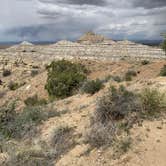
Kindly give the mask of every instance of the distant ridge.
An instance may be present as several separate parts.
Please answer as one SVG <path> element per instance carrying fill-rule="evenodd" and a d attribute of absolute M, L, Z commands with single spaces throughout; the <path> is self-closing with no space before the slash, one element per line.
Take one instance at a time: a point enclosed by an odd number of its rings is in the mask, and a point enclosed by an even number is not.
<path fill-rule="evenodd" d="M 32 46 L 33 44 L 27 41 L 24 41 L 19 44 L 21 45 L 28 45 Z"/>
<path fill-rule="evenodd" d="M 13 46 L 7 49 L 9 51 L 26 52 L 34 52 L 35 50 L 35 45 L 34 45 L 31 43 L 27 41 L 24 41 L 19 44 Z"/>

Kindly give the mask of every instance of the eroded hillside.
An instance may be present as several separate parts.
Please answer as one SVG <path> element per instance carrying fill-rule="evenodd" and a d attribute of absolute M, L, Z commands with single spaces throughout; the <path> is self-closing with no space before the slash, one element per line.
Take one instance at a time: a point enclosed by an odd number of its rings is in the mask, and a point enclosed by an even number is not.
<path fill-rule="evenodd" d="M 18 124 L 13 123 L 9 124 L 8 132 L 13 130 L 18 132 L 1 139 L 1 165 L 34 165 L 38 163 L 38 165 L 77 166 L 94 165 L 92 166 L 105 165 L 124 166 L 122 165 L 137 166 L 142 165 L 153 166 L 157 165 L 161 166 L 165 166 L 165 153 L 166 155 L 165 146 L 166 143 L 165 134 L 166 125 L 163 111 L 161 116 L 154 117 L 151 119 L 141 119 L 137 121 L 137 115 L 132 127 L 118 138 L 119 141 L 105 147 L 103 141 L 103 146 L 98 147 L 91 146 L 91 144 L 85 141 L 87 131 L 89 130 L 90 120 L 98 107 L 98 104 L 101 97 L 107 94 L 109 88 L 113 86 L 118 88 L 122 86 L 134 93 L 138 93 L 147 88 L 154 88 L 164 94 L 166 90 L 166 77 L 160 75 L 161 70 L 166 63 L 165 61 L 149 61 L 146 63 L 142 61 L 135 62 L 123 60 L 116 62 L 114 61 L 110 62 L 94 60 L 84 60 L 72 59 L 74 63 L 80 63 L 86 67 L 88 71 L 87 76 L 89 80 L 101 79 L 103 86 L 98 92 L 91 94 L 82 93 L 79 89 L 73 95 L 64 99 L 50 99 L 47 91 L 45 87 L 47 79 L 47 75 L 46 64 L 43 64 L 38 61 L 33 61 L 28 58 L 24 58 L 24 61 L 17 64 L 11 68 L 8 65 L 5 69 L 10 70 L 10 74 L 1 76 L 0 95 L 0 102 L 2 109 L 4 104 L 15 101 L 15 108 L 19 118 L 14 119 Z M 34 100 L 36 95 L 39 104 L 27 108 L 26 103 L 30 103 Z M 7 119 L 12 119 L 10 110 Z M 16 125 L 17 130 L 13 129 L 10 125 Z M 29 98 L 33 99 L 25 102 Z M 165 106 L 161 109 L 165 110 Z M 5 121 L 1 121 L 1 125 Z M 25 111 L 25 106 L 28 112 Z"/>

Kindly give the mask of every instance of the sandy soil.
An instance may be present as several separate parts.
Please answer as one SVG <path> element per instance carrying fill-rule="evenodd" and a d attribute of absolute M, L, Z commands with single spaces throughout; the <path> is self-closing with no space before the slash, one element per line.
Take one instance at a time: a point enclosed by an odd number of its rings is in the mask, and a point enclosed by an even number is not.
<path fill-rule="evenodd" d="M 109 75 L 119 76 L 123 77 L 126 72 L 130 69 L 134 70 L 138 72 L 137 76 L 130 82 L 124 82 L 118 83 L 112 80 L 107 82 L 104 89 L 92 96 L 85 94 L 78 94 L 63 100 L 56 101 L 50 104 L 52 109 L 56 109 L 60 112 L 66 110 L 63 116 L 51 118 L 39 126 L 40 130 L 40 139 L 49 143 L 52 137 L 52 132 L 56 126 L 65 125 L 74 128 L 74 136 L 76 144 L 71 150 L 61 156 L 57 163 L 54 164 L 57 166 L 166 166 L 166 121 L 163 117 L 161 120 L 147 121 L 143 122 L 142 126 L 135 126 L 131 131 L 131 136 L 133 141 L 130 150 L 118 159 L 114 160 L 111 147 L 107 149 L 94 149 L 87 153 L 89 150 L 89 145 L 83 143 L 82 137 L 85 132 L 87 124 L 89 123 L 89 118 L 95 109 L 98 98 L 104 94 L 107 90 L 107 88 L 110 84 L 117 85 L 123 84 L 130 90 L 139 90 L 147 86 L 150 87 L 157 88 L 163 92 L 166 92 L 166 77 L 159 77 L 159 73 L 162 66 L 166 63 L 165 61 L 155 62 L 143 66 L 139 62 L 133 63 L 124 61 L 118 62 L 108 62 L 84 61 L 81 63 L 85 64 L 90 71 L 89 78 L 94 79 L 98 78 L 103 79 Z M 1 87 L 1 91 L 5 90 L 6 94 L 0 100 L 0 104 L 2 104 L 9 100 L 18 99 L 19 103 L 18 109 L 24 108 L 24 100 L 28 97 L 37 94 L 41 98 L 48 99 L 48 95 L 44 87 L 47 77 L 47 71 L 41 71 L 37 76 L 33 77 L 28 76 L 26 77 L 21 77 L 19 78 L 27 83 L 15 91 L 10 91 L 5 87 Z M 19 76 L 13 75 L 3 79 L 4 84 L 7 85 L 11 79 L 13 80 L 17 80 Z M 20 70 L 24 70 L 23 66 Z"/>

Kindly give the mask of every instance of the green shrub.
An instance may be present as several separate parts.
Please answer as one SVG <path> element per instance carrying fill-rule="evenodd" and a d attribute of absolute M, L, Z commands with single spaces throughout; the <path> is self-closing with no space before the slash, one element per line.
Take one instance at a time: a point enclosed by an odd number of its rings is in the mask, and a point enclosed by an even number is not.
<path fill-rule="evenodd" d="M 3 139 L 4 137 L 7 138 L 11 136 L 13 131 L 13 123 L 15 122 L 15 118 L 17 114 L 15 110 L 15 102 L 13 102 L 11 103 L 6 105 L 0 108 L 0 139 Z"/>
<path fill-rule="evenodd" d="M 8 87 L 9 89 L 14 91 L 15 90 L 19 88 L 25 84 L 26 83 L 19 83 L 11 81 L 10 81 L 8 85 Z"/>
<path fill-rule="evenodd" d="M 136 71 L 132 70 L 130 70 L 126 72 L 128 73 L 125 74 L 125 80 L 128 81 L 132 81 L 132 77 L 138 76 L 137 75 Z"/>
<path fill-rule="evenodd" d="M 53 132 L 52 143 L 51 141 L 52 146 L 56 146 L 56 147 L 59 151 L 58 153 L 63 153 L 59 150 L 63 151 L 65 149 L 63 148 L 62 147 L 63 146 L 67 146 L 63 144 L 66 142 L 67 143 L 68 141 L 68 143 L 72 140 L 70 140 L 73 133 L 73 129 L 65 125 L 62 125 L 57 127 L 51 132 Z M 59 149 L 60 146 L 61 148 Z"/>
<path fill-rule="evenodd" d="M 9 160 L 7 160 L 7 165 L 10 166 L 44 166 L 48 165 L 49 166 L 53 166 L 53 159 L 52 154 L 55 157 L 52 153 L 47 150 L 45 152 L 44 149 L 35 149 L 35 147 L 28 148 L 27 146 L 22 147 L 26 149 L 24 149 L 18 150 L 16 154 L 11 154 L 12 157 L 9 158 Z"/>
<path fill-rule="evenodd" d="M 45 113 L 43 109 L 39 107 L 26 107 L 23 111 L 23 112 L 19 114 L 15 117 L 15 121 L 13 123 L 13 129 L 11 137 L 14 138 L 20 138 L 26 135 L 35 135 L 36 129 L 36 125 L 42 122 L 42 121 L 47 119 L 47 116 L 45 116 Z"/>
<path fill-rule="evenodd" d="M 34 77 L 39 74 L 39 71 L 37 70 L 32 70 L 31 72 L 31 76 Z"/>
<path fill-rule="evenodd" d="M 53 148 L 48 147 L 45 142 L 41 142 L 32 144 L 26 144 L 28 143 L 23 144 L 22 142 L 12 141 L 6 141 L 8 142 L 4 142 L 1 147 L 3 152 L 8 154 L 9 155 L 8 158 L 4 164 L 4 166 L 44 166 L 48 165 L 49 166 L 53 166 L 55 161 L 56 155 L 55 156 L 56 152 Z"/>
<path fill-rule="evenodd" d="M 166 36 L 164 36 L 164 40 L 161 45 L 161 47 L 165 53 L 166 56 Z"/>
<path fill-rule="evenodd" d="M 49 118 L 56 116 L 59 116 L 59 113 L 57 111 L 53 111 L 53 110 L 48 111 L 46 107 L 34 106 L 36 107 L 28 107 L 24 108 L 23 112 L 22 112 L 16 116 L 15 123 L 13 124 L 14 130 L 12 137 L 16 138 L 20 138 L 26 136 L 31 136 L 31 137 L 36 134 L 36 126 L 44 121 L 45 121 Z"/>
<path fill-rule="evenodd" d="M 106 146 L 111 145 L 114 140 L 115 136 L 115 130 L 114 125 L 109 123 L 109 124 L 105 125 L 99 122 L 95 122 L 97 123 L 90 124 L 90 127 L 89 125 L 84 136 L 84 142 L 89 144 L 93 147 L 97 147 L 98 148 L 102 146 Z"/>
<path fill-rule="evenodd" d="M 127 140 L 123 139 L 119 142 L 119 136 L 124 136 L 126 131 L 127 136 L 130 128 L 135 124 L 142 121 L 142 117 L 148 119 L 152 117 L 156 117 L 156 115 L 162 115 L 166 109 L 166 104 L 165 95 L 156 90 L 150 89 L 146 89 L 139 94 L 135 94 L 125 89 L 126 88 L 122 86 L 118 88 L 112 87 L 111 86 L 109 91 L 105 95 L 99 99 L 97 107 L 90 119 L 90 123 L 87 128 L 84 139 L 86 143 L 88 143 L 93 147 L 100 147 L 102 146 L 107 147 L 113 143 L 113 146 L 117 141 L 118 145 L 118 151 L 124 153 L 130 148 L 131 140 Z"/>
<path fill-rule="evenodd" d="M 143 60 L 141 63 L 142 65 L 146 65 L 150 63 L 148 60 Z"/>
<path fill-rule="evenodd" d="M 11 90 L 15 90 L 19 88 L 19 84 L 12 81 L 10 81 L 8 85 L 8 88 Z"/>
<path fill-rule="evenodd" d="M 83 92 L 88 93 L 93 95 L 94 94 L 100 90 L 102 88 L 103 88 L 104 85 L 103 85 L 102 81 L 101 81 L 98 79 L 94 80 L 89 80 L 84 83 L 81 89 Z"/>
<path fill-rule="evenodd" d="M 81 83 L 86 79 L 86 75 L 87 71 L 84 66 L 83 66 L 80 64 L 71 63 L 70 61 L 62 60 L 58 61 L 54 61 L 48 66 L 47 67 L 48 73 L 48 77 L 47 82 L 45 87 L 47 90 L 50 96 L 53 96 L 59 98 L 64 98 L 70 96 L 79 88 Z"/>
<path fill-rule="evenodd" d="M 102 82 L 105 83 L 111 80 L 112 76 L 111 75 L 107 75 L 103 80 L 102 78 Z"/>
<path fill-rule="evenodd" d="M 29 97 L 23 102 L 28 106 L 35 106 L 46 105 L 47 103 L 48 102 L 44 99 L 39 99 L 37 95 L 33 95 L 35 96 Z"/>
<path fill-rule="evenodd" d="M 125 140 L 121 140 L 123 141 L 119 142 L 119 148 L 122 152 L 122 154 L 125 153 L 130 149 L 131 145 L 131 139 L 127 139 Z"/>
<path fill-rule="evenodd" d="M 112 76 L 112 79 L 117 82 L 122 82 L 122 78 L 119 76 Z"/>
<path fill-rule="evenodd" d="M 140 109 L 139 104 L 139 102 L 136 95 L 131 92 L 126 90 L 125 87 L 122 86 L 118 89 L 114 88 L 116 87 L 111 87 L 108 93 L 102 97 L 99 101 L 97 110 L 96 111 L 96 118 L 102 122 L 102 123 L 106 123 L 110 121 L 111 120 L 119 120 L 124 118 L 128 116 L 129 113 L 136 112 Z"/>
<path fill-rule="evenodd" d="M 151 115 L 152 116 L 157 114 L 160 113 L 163 108 L 164 106 L 165 108 L 164 102 L 165 104 L 165 95 L 159 92 L 158 90 L 154 89 L 144 89 L 141 94 L 140 94 L 143 112 L 142 112 L 146 117 L 146 115 L 149 116 Z"/>
<path fill-rule="evenodd" d="M 41 141 L 34 141 L 34 139 L 31 141 L 26 142 L 13 140 L 0 142 L 0 146 L 3 153 L 7 153 L 8 155 L 7 161 L 3 163 L 6 166 L 54 166 L 61 157 L 63 155 L 66 153 L 76 145 L 73 134 L 73 129 L 65 126 L 59 126 L 61 127 L 56 127 L 56 128 L 53 132 L 52 138 L 50 144 L 40 140 Z"/>
<path fill-rule="evenodd" d="M 45 117 L 46 119 L 45 114 L 42 108 L 40 107 L 26 107 L 20 115 L 19 113 L 18 120 L 19 122 L 20 120 L 22 124 L 22 122 L 25 124 L 31 121 L 31 122 L 38 123 L 45 119 Z"/>
<path fill-rule="evenodd" d="M 129 149 L 131 149 L 132 142 L 132 138 L 131 138 L 127 136 L 126 136 L 122 138 L 121 138 L 115 142 L 114 147 L 113 145 L 114 152 L 114 156 L 113 154 L 114 159 L 116 159 L 120 158 L 121 155 L 126 154 L 126 151 L 127 153 Z"/>
<path fill-rule="evenodd" d="M 5 78 L 6 77 L 11 75 L 11 71 L 10 70 L 4 69 L 2 74 Z"/>
<path fill-rule="evenodd" d="M 160 75 L 161 76 L 166 76 L 166 65 L 165 65 L 161 68 Z"/>
<path fill-rule="evenodd" d="M 32 65 L 32 68 L 35 69 L 39 69 L 40 67 L 36 65 Z"/>
<path fill-rule="evenodd" d="M 108 82 L 109 80 L 113 80 L 117 82 L 122 82 L 124 80 L 119 76 L 115 76 L 109 75 L 105 77 L 102 81 L 104 83 Z"/>
<path fill-rule="evenodd" d="M 44 121 L 51 117 L 55 116 L 59 116 L 59 115 L 55 110 L 54 112 L 52 111 L 44 110 L 47 108 L 37 107 L 26 107 L 21 113 L 17 113 L 15 109 L 15 104 L 11 103 L 13 104 L 5 105 L 4 107 L 0 108 L 0 139 L 9 138 L 21 138 L 27 135 L 32 136 L 36 134 L 36 126 L 43 121 Z"/>
<path fill-rule="evenodd" d="M 132 76 L 130 75 L 125 75 L 125 81 L 132 81 Z"/>
<path fill-rule="evenodd" d="M 122 86 L 118 88 L 112 87 L 110 87 L 109 91 L 102 97 L 99 99 L 97 108 L 94 113 L 90 120 L 90 126 L 88 126 L 88 129 L 85 135 L 85 142 L 89 143 L 92 147 L 108 146 L 109 145 L 113 143 L 116 139 L 116 134 L 122 130 L 127 132 L 128 130 L 127 129 L 131 127 L 136 120 L 135 118 L 137 114 L 141 109 L 141 105 L 139 100 L 137 96 L 131 92 L 126 90 L 125 87 Z M 125 126 L 123 127 L 118 127 L 121 125 Z"/>

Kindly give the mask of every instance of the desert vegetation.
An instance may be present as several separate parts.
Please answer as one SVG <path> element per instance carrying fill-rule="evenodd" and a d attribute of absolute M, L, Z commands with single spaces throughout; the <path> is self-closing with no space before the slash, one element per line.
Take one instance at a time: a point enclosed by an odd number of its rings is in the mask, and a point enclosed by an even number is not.
<path fill-rule="evenodd" d="M 166 76 L 166 65 L 165 65 L 161 68 L 160 72 L 160 76 Z"/>
<path fill-rule="evenodd" d="M 88 80 L 85 82 L 83 84 L 81 88 L 81 91 L 85 93 L 92 94 L 92 95 L 99 91 L 99 90 L 103 88 L 104 85 L 103 84 L 101 80 L 97 79 L 95 80 Z"/>
<path fill-rule="evenodd" d="M 1 139 L 6 138 L 6 139 L 15 138 L 21 138 L 26 135 L 29 134 L 35 134 L 36 125 L 47 119 L 51 116 L 56 115 L 56 112 L 55 114 L 45 111 L 44 112 L 44 108 L 40 106 L 32 107 L 25 107 L 23 111 L 21 113 L 17 113 L 16 110 L 16 106 L 15 102 L 13 102 L 1 107 L 0 114 L 0 125 L 1 129 L 0 134 Z"/>
<path fill-rule="evenodd" d="M 4 69 L 2 74 L 4 78 L 5 77 L 6 77 L 11 75 L 11 71 L 7 69 Z"/>
<path fill-rule="evenodd" d="M 164 51 L 166 56 L 166 35 L 164 35 L 164 40 L 161 45 L 161 46 Z"/>
<path fill-rule="evenodd" d="M 47 83 L 45 87 L 47 90 L 50 96 L 53 96 L 59 98 L 64 98 L 70 96 L 76 92 L 74 91 L 77 91 L 82 82 L 86 80 L 86 75 L 87 71 L 85 67 L 80 64 L 75 64 L 65 60 L 55 62 L 54 60 L 48 67 L 47 65 L 48 75 Z"/>
<path fill-rule="evenodd" d="M 133 70 L 128 70 L 125 75 L 124 79 L 126 80 L 124 81 L 132 81 L 132 78 L 136 76 L 137 76 L 137 72 Z"/>
<path fill-rule="evenodd" d="M 35 106 L 46 105 L 47 103 L 48 102 L 44 99 L 39 99 L 37 95 L 33 95 L 35 96 L 29 97 L 25 100 L 24 99 L 24 103 L 28 106 Z"/>
<path fill-rule="evenodd" d="M 148 65 L 150 62 L 151 61 L 145 60 L 144 60 L 140 63 L 143 65 Z"/>
<path fill-rule="evenodd" d="M 0 107 L 0 162 L 7 166 L 20 165 L 31 166 L 42 165 L 59 165 L 76 163 L 78 165 L 77 161 L 89 162 L 94 156 L 98 159 L 98 154 L 105 156 L 106 152 L 111 156 L 107 157 L 109 165 L 114 160 L 119 160 L 125 156 L 132 153 L 137 147 L 138 140 L 146 139 L 144 135 L 149 139 L 149 135 L 154 132 L 143 123 L 154 123 L 160 120 L 162 125 L 155 126 L 155 130 L 161 131 L 164 124 L 166 106 L 165 85 L 165 62 L 153 62 L 145 60 L 133 63 L 123 61 L 114 63 L 90 61 L 79 61 L 57 60 L 44 64 L 42 67 L 38 64 L 34 63 L 30 65 L 25 61 L 26 65 L 22 64 L 13 69 L 11 74 L 2 78 L 2 85 L 0 85 L 0 99 L 2 103 Z M 138 128 L 145 129 L 147 133 L 138 131 Z M 1 155 L 5 156 L 4 162 L 1 162 L 2 158 Z M 134 137 L 139 135 L 141 132 L 141 138 Z M 156 138 L 159 144 L 161 138 Z M 100 160 L 99 165 L 104 165 Z M 98 161 L 94 160 L 96 166 Z M 135 135 L 132 133 L 135 129 Z"/>
<path fill-rule="evenodd" d="M 155 118 L 162 114 L 166 108 L 166 104 L 165 95 L 161 93 L 155 89 L 145 89 L 139 93 L 134 93 L 130 91 L 126 90 L 126 88 L 122 86 L 118 88 L 111 86 L 107 93 L 102 97 L 98 100 L 98 106 L 96 110 L 92 116 L 90 122 L 90 126 L 88 126 L 87 132 L 85 135 L 85 142 L 89 143 L 93 147 L 102 147 L 100 146 L 108 147 L 109 145 L 113 145 L 120 141 L 119 139 L 119 135 L 124 135 L 125 131 L 128 133 L 130 128 L 136 123 L 140 122 L 142 118 L 147 119 Z M 125 143 L 121 140 L 124 144 L 122 145 L 122 149 L 127 150 L 126 148 L 130 145 L 130 141 Z"/>
<path fill-rule="evenodd" d="M 33 77 L 39 74 L 39 71 L 35 69 L 34 68 L 31 72 L 31 76 Z"/>
<path fill-rule="evenodd" d="M 13 82 L 15 81 L 10 81 L 8 85 L 8 88 L 13 91 L 14 91 L 19 88 L 25 84 L 23 81 L 23 83 Z"/>

